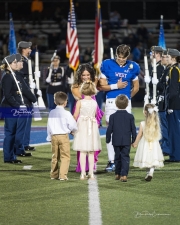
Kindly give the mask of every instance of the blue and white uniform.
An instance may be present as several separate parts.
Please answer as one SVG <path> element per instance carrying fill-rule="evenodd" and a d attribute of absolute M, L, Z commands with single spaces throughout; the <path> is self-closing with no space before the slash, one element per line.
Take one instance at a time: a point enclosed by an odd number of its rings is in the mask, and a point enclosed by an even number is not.
<path fill-rule="evenodd" d="M 106 103 L 105 110 L 106 120 L 108 123 L 109 119 L 109 116 L 113 113 L 117 111 L 117 108 L 115 104 L 115 99 L 118 95 L 122 94 L 126 95 L 129 99 L 129 104 L 127 108 L 127 112 L 131 112 L 131 97 L 132 81 L 138 80 L 138 76 L 140 72 L 140 68 L 138 64 L 137 63 L 133 61 L 127 60 L 125 65 L 124 66 L 120 66 L 114 59 L 107 59 L 102 62 L 101 67 L 101 74 L 100 78 L 102 78 L 107 79 L 108 85 L 115 84 L 119 81 L 118 80 L 122 78 L 122 82 L 128 82 L 128 84 L 125 88 L 121 89 L 117 89 L 111 90 L 106 92 Z"/>

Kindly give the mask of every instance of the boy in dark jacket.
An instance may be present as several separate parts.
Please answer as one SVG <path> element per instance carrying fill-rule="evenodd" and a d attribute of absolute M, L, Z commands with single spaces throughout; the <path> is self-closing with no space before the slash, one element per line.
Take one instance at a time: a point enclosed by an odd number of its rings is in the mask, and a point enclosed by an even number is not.
<path fill-rule="evenodd" d="M 130 158 L 129 154 L 130 154 L 131 143 L 135 142 L 136 136 L 136 129 L 134 121 L 134 116 L 125 110 L 128 105 L 128 98 L 124 95 L 118 95 L 115 102 L 118 109 L 115 113 L 110 116 L 109 123 L 106 134 L 106 143 L 109 143 L 111 140 L 111 133 L 112 135 L 112 144 L 114 148 L 115 154 L 115 180 L 119 180 L 123 182 L 127 182 L 127 177 L 129 169 Z"/>

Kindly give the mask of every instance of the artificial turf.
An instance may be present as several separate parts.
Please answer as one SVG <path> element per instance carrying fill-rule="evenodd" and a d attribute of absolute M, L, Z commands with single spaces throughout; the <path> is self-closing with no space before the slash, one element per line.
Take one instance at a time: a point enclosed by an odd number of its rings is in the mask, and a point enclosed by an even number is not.
<path fill-rule="evenodd" d="M 17 225 L 21 224 L 26 225 L 88 225 L 89 216 L 88 209 L 88 181 L 79 181 L 79 174 L 75 173 L 76 157 L 76 153 L 71 150 L 71 162 L 68 176 L 69 180 L 65 182 L 50 179 L 50 170 L 51 154 L 50 145 L 38 146 L 32 157 L 22 158 L 23 164 L 3 164 L 3 152 L 0 151 L 1 162 L 0 177 L 0 225 Z M 103 149 L 99 156 L 97 175 L 97 180 L 99 189 L 100 203 L 102 214 L 102 225 L 160 225 L 176 225 L 180 224 L 180 206 L 179 202 L 180 192 L 180 163 L 166 163 L 164 168 L 155 171 L 154 176 L 151 182 L 144 181 L 145 171 L 134 167 L 132 165 L 136 149 L 131 148 L 131 159 L 130 170 L 127 183 L 114 180 L 114 173 L 108 173 L 104 171 L 107 161 L 107 154 L 105 138 L 102 138 Z M 143 118 L 142 109 L 133 109 L 133 113 L 136 119 L 137 126 Z M 29 170 L 22 169 L 23 167 L 30 165 L 33 167 Z M 41 126 L 47 124 L 45 119 L 41 122 Z"/>

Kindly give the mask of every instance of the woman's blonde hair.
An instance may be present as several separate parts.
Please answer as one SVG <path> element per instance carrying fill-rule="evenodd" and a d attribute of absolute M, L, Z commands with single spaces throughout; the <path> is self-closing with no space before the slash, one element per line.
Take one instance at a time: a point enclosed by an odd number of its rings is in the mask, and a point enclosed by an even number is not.
<path fill-rule="evenodd" d="M 158 113 L 157 107 L 155 105 L 151 104 L 146 104 L 144 110 L 146 118 L 145 120 L 145 124 L 144 135 L 145 139 L 149 142 L 162 139 L 161 138 L 161 134 L 160 123 Z"/>
<path fill-rule="evenodd" d="M 8 65 L 7 67 L 7 64 L 3 64 L 0 66 L 0 70 L 4 70 L 3 71 L 7 69 Z"/>
<path fill-rule="evenodd" d="M 81 94 L 88 96 L 91 96 L 96 94 L 97 92 L 97 90 L 94 83 L 91 81 L 87 81 L 83 82 L 83 83 L 80 89 Z"/>

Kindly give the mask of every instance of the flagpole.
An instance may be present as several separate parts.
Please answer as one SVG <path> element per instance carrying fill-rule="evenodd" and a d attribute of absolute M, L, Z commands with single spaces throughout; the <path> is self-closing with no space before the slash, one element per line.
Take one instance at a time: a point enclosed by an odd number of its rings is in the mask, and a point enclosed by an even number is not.
<path fill-rule="evenodd" d="M 103 43 L 102 27 L 101 10 L 100 1 L 98 0 L 96 0 L 96 10 L 95 27 L 95 55 L 94 64 L 94 68 L 99 71 L 101 63 L 102 63 L 103 57 L 104 48 Z"/>
<path fill-rule="evenodd" d="M 71 14 L 72 10 L 72 0 L 70 0 L 70 18 L 72 22 L 72 12 Z"/>
<path fill-rule="evenodd" d="M 145 79 L 146 89 L 146 94 L 144 98 L 144 106 L 149 103 L 149 87 L 150 79 L 148 65 L 148 61 L 146 52 L 146 48 L 144 54 L 144 62 L 145 74 L 144 81 Z"/>

